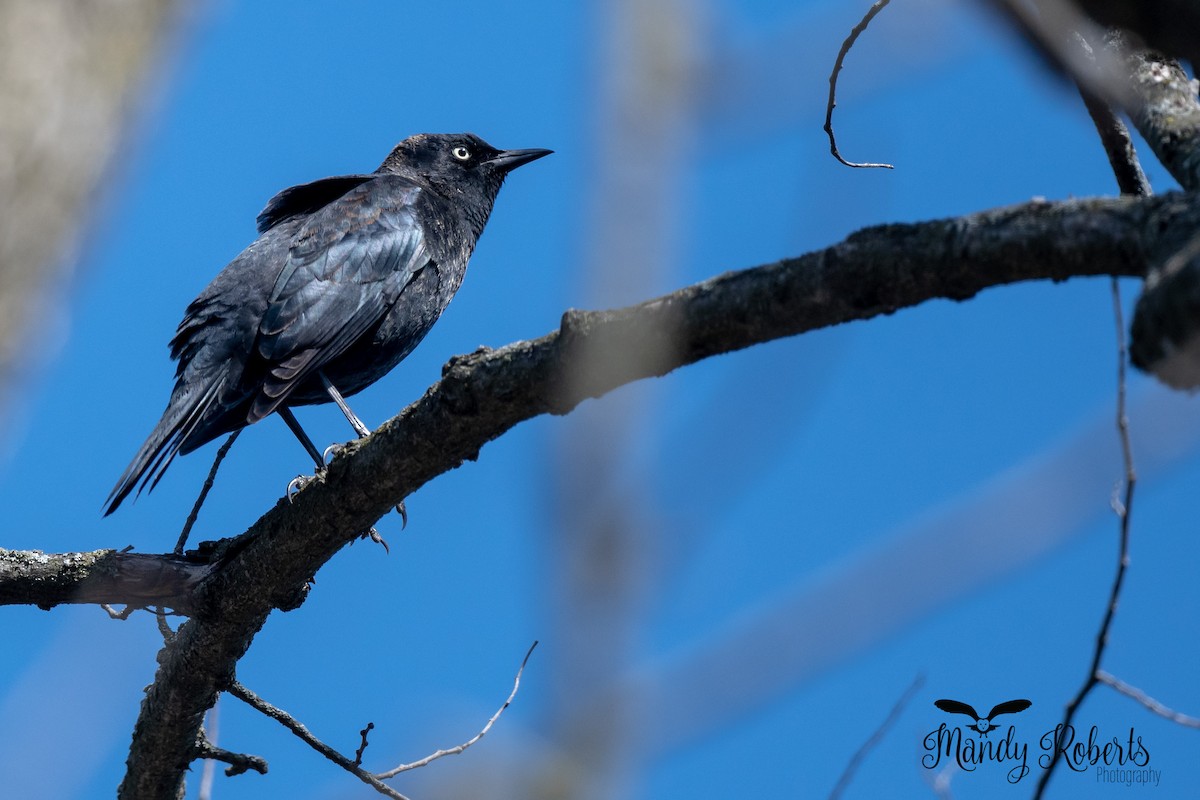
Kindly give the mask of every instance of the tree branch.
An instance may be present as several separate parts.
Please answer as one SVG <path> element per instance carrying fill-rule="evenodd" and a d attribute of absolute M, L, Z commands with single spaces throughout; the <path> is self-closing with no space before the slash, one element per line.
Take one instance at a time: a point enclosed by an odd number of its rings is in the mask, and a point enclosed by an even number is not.
<path fill-rule="evenodd" d="M 1109 686 L 1118 692 L 1134 700 L 1153 713 L 1179 725 L 1195 729 L 1200 729 L 1200 718 L 1195 717 L 1181 713 L 1165 705 L 1148 695 L 1140 689 L 1125 682 L 1103 670 L 1099 670 L 1096 675 L 1098 681 Z"/>
<path fill-rule="evenodd" d="M 33 604 L 45 610 L 63 603 L 122 604 L 132 607 L 163 606 L 184 614 L 192 613 L 191 596 L 194 588 L 213 571 L 213 565 L 165 555 L 151 555 L 102 550 L 92 552 L 48 554 L 37 551 L 20 551 L 0 549 L 0 605 Z"/>
<path fill-rule="evenodd" d="M 522 421 L 541 414 L 566 414 L 586 398 L 599 396 L 633 380 L 660 375 L 706 357 L 853 320 L 867 319 L 936 298 L 963 300 L 988 287 L 1025 280 L 1092 275 L 1140 275 L 1169 256 L 1200 223 L 1200 199 L 1178 194 L 1151 198 L 1037 202 L 945 220 L 868 228 L 825 250 L 749 270 L 728 273 L 632 307 L 602 312 L 567 311 L 559 330 L 537 339 L 453 358 L 424 396 L 366 438 L 352 444 L 291 502 L 281 501 L 242 535 L 219 545 L 220 566 L 194 593 L 195 617 L 180 627 L 173 642 L 160 653 L 158 673 L 143 702 L 119 796 L 123 799 L 177 797 L 205 710 L 232 679 L 234 667 L 273 608 L 288 610 L 302 603 L 309 580 L 325 562 L 404 498 L 433 478 L 477 457 L 481 447 Z M 582 378 L 568 368 L 585 348 L 597 366 Z M 628 358 L 630 352 L 653 353 L 654 358 Z"/>

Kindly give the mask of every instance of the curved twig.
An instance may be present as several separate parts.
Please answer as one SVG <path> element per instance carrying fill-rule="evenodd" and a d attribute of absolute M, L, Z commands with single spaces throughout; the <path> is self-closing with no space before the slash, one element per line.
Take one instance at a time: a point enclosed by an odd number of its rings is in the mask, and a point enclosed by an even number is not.
<path fill-rule="evenodd" d="M 858 38 L 866 29 L 874 17 L 888 5 L 891 0 L 877 0 L 843 42 L 835 61 L 829 80 L 830 87 L 827 103 L 824 129 L 830 141 L 830 152 L 841 164 L 855 168 L 879 168 L 894 169 L 894 165 L 888 163 L 852 162 L 845 159 L 841 154 L 837 146 L 832 124 L 832 117 L 836 102 L 836 92 L 838 76 L 843 66 L 844 59 Z"/>

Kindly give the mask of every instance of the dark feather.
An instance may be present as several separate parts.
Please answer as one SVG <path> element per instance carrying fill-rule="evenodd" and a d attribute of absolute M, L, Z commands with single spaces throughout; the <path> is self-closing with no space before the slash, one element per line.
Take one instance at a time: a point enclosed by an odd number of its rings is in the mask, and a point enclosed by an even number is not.
<path fill-rule="evenodd" d="M 260 394 L 249 411 L 248 421 L 252 423 L 274 412 L 292 390 L 339 356 L 381 321 L 412 278 L 431 261 L 422 229 L 412 210 L 422 192 L 409 181 L 394 176 L 383 176 L 352 191 L 306 221 L 298 233 L 271 294 L 269 304 L 260 324 L 256 352 L 270 367 Z"/>
<path fill-rule="evenodd" d="M 343 196 L 352 189 L 376 177 L 374 174 L 331 177 L 287 188 L 272 197 L 256 219 L 258 233 L 262 234 L 288 219 L 313 213 Z"/>

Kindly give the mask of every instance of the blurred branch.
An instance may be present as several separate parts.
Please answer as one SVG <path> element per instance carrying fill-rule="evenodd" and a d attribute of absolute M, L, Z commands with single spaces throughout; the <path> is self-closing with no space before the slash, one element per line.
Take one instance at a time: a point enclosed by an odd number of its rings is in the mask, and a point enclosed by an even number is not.
<path fill-rule="evenodd" d="M 1134 700 L 1153 713 L 1179 725 L 1191 728 L 1200 729 L 1200 718 L 1193 717 L 1171 709 L 1148 695 L 1140 689 L 1123 681 L 1104 670 L 1100 670 L 1097 674 L 1098 681 L 1109 686 L 1121 694 Z"/>
<path fill-rule="evenodd" d="M 685 643 L 614 676 L 609 686 L 587 699 L 590 708 L 601 709 L 618 700 L 646 708 L 646 723 L 636 730 L 638 751 L 656 759 L 732 725 L 857 656 L 899 635 L 903 630 L 1031 563 L 1090 529 L 1101 507 L 1097 500 L 1112 489 L 1110 464 L 1120 457 L 1119 443 L 1109 435 L 1112 417 L 1108 412 L 1080 426 L 1053 444 L 910 521 L 876 533 L 867 546 L 792 587 L 762 597 L 692 643 Z M 1142 421 L 1138 440 L 1144 451 L 1139 468 L 1151 476 L 1166 474 L 1200 448 L 1200 423 L 1191 397 L 1151 386 L 1131 409 L 1131 416 Z"/>
<path fill-rule="evenodd" d="M 51 327 L 62 320 L 53 308 L 81 234 L 100 208 L 128 122 L 143 95 L 145 77 L 169 30 L 176 4 L 170 0 L 75 0 L 66 3 L 41 0 L 7 0 L 0 4 L 0 418 L 7 413 L 15 377 L 43 354 Z"/>
<path fill-rule="evenodd" d="M 1126 108 L 1134 124 L 1160 161 L 1183 188 L 1194 191 L 1200 188 L 1200 107 L 1195 86 L 1177 62 L 1153 51 L 1130 49 L 1122 37 L 1109 35 L 1106 48 L 1117 54 L 1125 62 L 1132 99 Z"/>
<path fill-rule="evenodd" d="M 924 675 L 918 674 L 894 705 L 885 719 L 849 760 L 837 783 L 829 795 L 830 800 L 835 800 L 841 796 L 850 783 L 862 762 L 872 749 L 876 747 L 886 733 L 893 725 L 907 705 L 924 684 Z"/>
<path fill-rule="evenodd" d="M 1189 60 L 1195 65 L 1200 59 L 1200 6 L 1192 0 L 1077 0 L 1080 8 L 1103 26 L 1122 28 L 1137 35 L 1145 45 L 1175 57 Z"/>
<path fill-rule="evenodd" d="M 1180 232 L 1200 227 L 1200 199 L 1182 194 L 1142 199 L 1102 199 L 1031 203 L 938 221 L 870 227 L 829 248 L 755 269 L 729 273 L 634 306 L 603 312 L 567 311 L 558 330 L 539 339 L 453 358 L 424 396 L 366 438 L 353 443 L 290 503 L 282 499 L 244 534 L 219 546 L 222 565 L 194 591 L 195 617 L 179 627 L 173 642 L 160 653 L 157 677 L 147 692 L 134 733 L 121 799 L 173 796 L 180 788 L 201 718 L 273 609 L 291 610 L 303 602 L 309 580 L 325 562 L 407 496 L 437 476 L 478 457 L 481 447 L 522 421 L 541 414 L 566 414 L 588 397 L 598 397 L 630 381 L 663 374 L 706 357 L 848 321 L 867 319 L 936 298 L 963 300 L 988 287 L 1017 281 L 1091 275 L 1141 275 L 1179 243 Z M 564 380 L 580 347 L 610 355 L 592 375 Z M 666 329 L 679 336 L 671 349 L 653 345 Z M 658 354 L 653 360 L 624 358 L 630 352 Z"/>
<path fill-rule="evenodd" d="M 1117 55 L 1104 49 L 1089 54 L 1076 46 L 1075 37 L 1080 36 L 1091 43 L 1104 40 L 1104 29 L 1087 16 L 1070 0 L 989 0 L 989 4 L 1010 21 L 1025 41 L 1051 70 L 1066 76 L 1086 91 L 1112 105 L 1125 109 L 1131 98 L 1125 66 Z"/>
<path fill-rule="evenodd" d="M 1078 90 L 1096 129 L 1121 193 L 1133 196 L 1148 196 L 1152 194 L 1152 189 L 1138 158 L 1132 139 L 1125 124 L 1109 104 L 1081 83 L 1077 83 Z M 1087 57 L 1095 63 L 1095 50 L 1082 34 L 1076 33 L 1073 37 Z"/>
<path fill-rule="evenodd" d="M 1068 0 L 991 0 L 991 4 L 1003 13 L 1053 68 L 1071 78 L 1092 104 L 1102 102 L 1127 112 L 1145 140 L 1174 178 L 1187 190 L 1200 189 L 1200 108 L 1195 87 L 1176 60 L 1136 45 L 1119 30 L 1106 31 Z M 1103 42 L 1104 46 L 1078 47 L 1079 39 L 1092 44 Z"/>

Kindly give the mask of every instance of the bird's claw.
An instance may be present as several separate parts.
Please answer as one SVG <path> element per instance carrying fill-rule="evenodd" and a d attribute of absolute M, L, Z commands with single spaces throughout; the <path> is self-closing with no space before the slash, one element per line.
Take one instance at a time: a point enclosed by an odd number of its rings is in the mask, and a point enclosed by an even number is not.
<path fill-rule="evenodd" d="M 332 460 L 336 458 L 346 449 L 346 445 L 338 443 L 335 443 L 328 446 L 322 453 L 322 459 L 325 464 L 329 464 Z"/>
<path fill-rule="evenodd" d="M 286 496 L 290 504 L 294 501 L 295 497 L 311 483 L 317 480 L 323 471 L 318 471 L 317 475 L 299 475 L 292 479 L 288 484 L 286 492 Z"/>
<path fill-rule="evenodd" d="M 408 521 L 407 511 L 403 501 L 395 506 L 395 511 L 401 515 L 402 519 L 402 531 L 406 528 Z"/>
<path fill-rule="evenodd" d="M 299 494 L 311 479 L 309 476 L 302 475 L 298 475 L 287 484 L 286 495 L 289 503 L 293 503 L 295 496 Z"/>
<path fill-rule="evenodd" d="M 379 533 L 376 528 L 372 526 L 370 529 L 363 534 L 363 538 L 369 538 L 374 542 L 381 545 L 384 549 L 386 554 L 390 554 L 390 548 L 387 543 Z"/>

